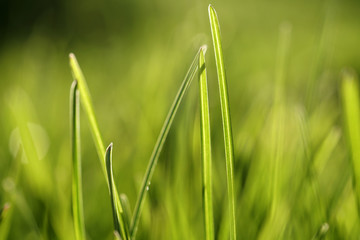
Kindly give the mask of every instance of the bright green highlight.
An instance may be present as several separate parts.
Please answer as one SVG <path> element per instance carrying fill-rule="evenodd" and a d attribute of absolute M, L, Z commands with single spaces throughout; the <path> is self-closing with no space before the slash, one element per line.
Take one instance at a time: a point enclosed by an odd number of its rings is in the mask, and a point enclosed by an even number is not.
<path fill-rule="evenodd" d="M 354 176 L 355 184 L 355 192 L 357 197 L 358 205 L 357 203 L 358 209 L 360 205 L 360 121 L 359 88 L 357 80 L 354 73 L 350 71 L 344 71 L 342 78 L 342 96 L 346 127 L 348 140 L 351 153 L 352 168 Z M 358 212 L 360 215 L 360 208 Z"/>
<path fill-rule="evenodd" d="M 75 56 L 72 52 L 69 56 L 70 60 L 70 65 L 72 72 L 74 80 L 78 81 L 78 86 L 80 93 L 82 104 L 87 116 L 90 123 L 91 132 L 94 140 L 98 156 L 100 160 L 103 172 L 106 176 L 105 164 L 103 161 L 103 157 L 105 154 L 105 149 L 98 125 L 95 115 L 91 99 L 89 90 L 84 76 L 79 65 Z"/>
<path fill-rule="evenodd" d="M 213 240 L 214 238 L 213 208 L 212 193 L 212 182 L 211 145 L 210 122 L 209 102 L 208 97 L 207 77 L 205 63 L 205 57 L 206 47 L 202 47 L 200 51 L 199 60 L 199 78 L 201 119 L 201 123 L 200 127 L 201 133 L 201 148 L 202 168 L 203 200 L 204 216 L 205 232 L 207 240 Z"/>
<path fill-rule="evenodd" d="M 222 114 L 222 119 L 224 139 L 225 149 L 226 165 L 227 177 L 228 199 L 230 218 L 230 240 L 236 239 L 235 201 L 234 184 L 234 172 L 233 168 L 234 164 L 234 158 L 233 141 L 231 120 L 228 91 L 225 73 L 225 69 L 222 48 L 221 42 L 220 27 L 217 15 L 215 10 L 210 4 L 208 8 L 210 21 L 211 31 L 215 55 L 220 95 L 221 108 Z"/>

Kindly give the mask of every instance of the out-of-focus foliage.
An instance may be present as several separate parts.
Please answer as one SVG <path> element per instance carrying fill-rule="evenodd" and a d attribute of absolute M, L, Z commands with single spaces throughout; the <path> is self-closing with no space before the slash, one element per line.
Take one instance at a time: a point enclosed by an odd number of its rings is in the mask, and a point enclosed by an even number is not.
<path fill-rule="evenodd" d="M 126 193 L 133 210 L 147 163 L 163 122 L 194 54 L 202 44 L 212 45 L 207 11 L 208 1 L 125 0 L 85 1 L 34 1 L 6 0 L 0 3 L 0 210 L 6 203 L 7 210 L 0 222 L 0 239 L 73 239 L 75 235 L 73 229 L 71 203 L 71 155 L 68 96 L 72 78 L 68 62 L 68 54 L 72 51 L 76 54 L 88 83 L 101 133 L 105 143 L 114 142 L 113 169 L 116 183 L 119 193 Z M 360 235 L 358 201 L 352 180 L 351 150 L 347 136 L 341 100 L 341 68 L 350 67 L 360 74 L 360 23 L 359 18 L 360 2 L 347 0 L 309 1 L 223 0 L 210 2 L 216 9 L 220 20 L 223 49 L 229 92 L 235 154 L 234 175 L 236 199 L 237 235 L 239 239 L 305 239 L 318 238 L 327 225 L 326 239 L 355 239 Z M 139 225 L 137 239 L 204 239 L 200 145 L 200 115 L 198 82 L 194 81 L 185 97 L 173 124 L 153 176 Z M 113 239 L 113 221 L 109 194 L 86 118 L 81 117 L 81 126 L 83 194 L 85 226 L 88 239 Z M 213 174 L 214 227 L 216 239 L 227 239 L 229 230 L 224 151 L 216 68 L 212 48 L 208 48 L 206 59 L 211 119 Z M 279 40 L 279 26 L 292 26 L 281 85 L 277 84 L 278 55 L 283 43 Z M 279 87 L 282 93 L 280 100 L 275 97 Z"/>

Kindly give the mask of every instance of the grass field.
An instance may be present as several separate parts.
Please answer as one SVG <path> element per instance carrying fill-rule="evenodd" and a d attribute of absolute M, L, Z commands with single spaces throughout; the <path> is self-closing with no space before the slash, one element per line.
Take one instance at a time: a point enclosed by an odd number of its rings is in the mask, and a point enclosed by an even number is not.
<path fill-rule="evenodd" d="M 115 239 L 114 229 L 125 239 L 218 239 L 359 239 L 360 233 L 360 123 L 359 95 L 360 53 L 357 49 L 360 42 L 360 2 L 351 0 L 295 1 L 186 1 L 109 1 L 105 2 L 64 0 L 56 9 L 38 0 L 35 5 L 39 8 L 6 1 L 1 11 L 0 60 L 0 239 Z M 210 2 L 216 9 L 221 31 L 220 49 L 216 44 L 216 25 L 210 23 L 208 8 Z M 73 56 L 69 53 L 74 53 L 86 80 L 82 81 Z"/>

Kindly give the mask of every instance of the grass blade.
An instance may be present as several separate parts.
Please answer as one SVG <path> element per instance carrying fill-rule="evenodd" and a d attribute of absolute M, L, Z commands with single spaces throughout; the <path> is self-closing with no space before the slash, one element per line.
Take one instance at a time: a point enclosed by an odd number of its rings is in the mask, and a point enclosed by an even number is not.
<path fill-rule="evenodd" d="M 128 198 L 126 194 L 120 194 L 120 201 L 121 205 L 123 208 L 123 217 L 125 224 L 127 227 L 128 230 L 131 223 L 131 211 L 130 204 Z"/>
<path fill-rule="evenodd" d="M 106 150 L 105 157 L 106 167 L 109 185 L 109 190 L 111 201 L 113 215 L 114 227 L 115 231 L 119 233 L 123 240 L 124 239 L 129 239 L 129 234 L 128 229 L 123 218 L 123 210 L 122 205 L 121 205 L 119 196 L 117 193 L 116 187 L 113 176 L 112 165 L 112 147 L 113 145 L 112 142 Z"/>
<path fill-rule="evenodd" d="M 85 111 L 90 123 L 90 127 L 93 138 L 101 165 L 109 190 L 111 193 L 112 199 L 115 199 L 116 209 L 120 211 L 115 215 L 121 217 L 118 217 L 118 222 L 120 226 L 122 231 L 118 233 L 124 238 L 122 239 L 128 239 L 128 227 L 125 223 L 122 214 L 122 207 L 116 187 L 112 187 L 109 181 L 109 175 L 108 170 L 105 163 L 104 159 L 105 153 L 105 149 L 101 135 L 99 129 L 93 108 L 93 105 L 91 100 L 89 91 L 83 74 L 74 54 L 69 54 L 70 60 L 70 66 L 72 71 L 73 77 L 77 82 L 80 93 L 81 98 Z"/>
<path fill-rule="evenodd" d="M 81 165 L 80 142 L 80 118 L 79 105 L 80 107 L 79 98 L 79 92 L 77 88 L 77 81 L 73 81 L 71 86 L 70 97 L 70 117 L 71 131 L 72 153 L 73 166 L 72 173 L 72 197 L 73 219 L 76 239 L 81 240 L 86 238 L 84 221 L 83 208 L 82 186 L 81 171 Z"/>
<path fill-rule="evenodd" d="M 80 92 L 81 100 L 90 123 L 91 132 L 94 140 L 97 152 L 102 168 L 104 174 L 106 177 L 106 169 L 105 164 L 103 161 L 103 157 L 105 154 L 105 148 L 103 142 L 96 119 L 90 94 L 85 78 L 77 61 L 75 56 L 72 52 L 69 56 L 70 60 L 70 66 L 72 71 L 73 77 L 78 83 L 78 88 Z"/>
<path fill-rule="evenodd" d="M 205 56 L 206 46 L 200 50 L 199 61 L 200 100 L 201 116 L 201 146 L 202 166 L 203 196 L 204 218 L 206 239 L 210 240 L 214 239 L 213 207 L 212 196 L 212 192 L 211 155 L 211 145 L 210 122 L 209 105 L 208 98 L 207 77 L 206 73 L 205 60 Z"/>
<path fill-rule="evenodd" d="M 215 10 L 210 4 L 208 9 L 209 13 L 210 23 L 216 62 L 221 104 L 222 117 L 224 138 L 226 161 L 227 180 L 228 196 L 230 216 L 230 240 L 236 239 L 236 231 L 235 208 L 235 199 L 233 179 L 233 169 L 234 155 L 233 144 L 232 127 L 231 123 L 229 101 L 225 71 L 221 41 L 220 28 L 217 15 Z"/>
<path fill-rule="evenodd" d="M 359 87 L 354 73 L 346 70 L 343 74 L 342 83 L 342 99 L 345 117 L 345 123 L 347 131 L 348 142 L 351 152 L 352 168 L 354 176 L 355 188 L 356 198 L 357 196 L 358 213 L 360 216 L 360 120 L 359 91 Z"/>
<path fill-rule="evenodd" d="M 149 188 L 150 181 L 156 165 L 163 146 L 171 126 L 179 106 L 198 68 L 197 62 L 200 50 L 199 50 L 194 59 L 182 83 L 166 118 L 150 158 L 144 178 L 142 184 L 133 215 L 131 223 L 130 231 L 131 235 L 131 239 L 135 239 L 137 228 L 139 221 L 142 208 L 145 200 L 146 194 Z"/>

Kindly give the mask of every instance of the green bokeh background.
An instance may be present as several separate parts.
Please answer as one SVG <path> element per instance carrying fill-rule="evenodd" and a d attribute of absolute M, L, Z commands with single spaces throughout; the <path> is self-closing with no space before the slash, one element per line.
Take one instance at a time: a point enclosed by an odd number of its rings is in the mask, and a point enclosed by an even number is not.
<path fill-rule="evenodd" d="M 205 43 L 209 46 L 206 57 L 211 111 L 214 195 L 214 220 L 217 239 L 227 239 L 226 176 L 218 88 L 207 10 L 209 1 L 145 1 L 139 0 L 71 1 L 70 0 L 4 1 L 0 4 L 0 205 L 11 203 L 7 216 L 0 224 L 0 239 L 74 239 L 71 212 L 71 164 L 69 118 L 69 90 L 72 78 L 68 62 L 68 53 L 75 53 L 87 80 L 101 132 L 106 143 L 114 142 L 114 171 L 119 192 L 126 193 L 133 209 L 147 163 L 166 114 L 197 49 Z M 237 196 L 237 230 L 239 239 L 311 239 L 325 221 L 330 227 L 326 239 L 357 239 L 360 234 L 360 223 L 351 181 L 352 175 L 340 97 L 340 72 L 346 66 L 360 73 L 360 2 L 347 0 L 309 1 L 224 0 L 211 2 L 216 9 L 220 20 L 232 116 L 235 153 L 235 185 Z M 201 174 L 198 83 L 195 78 L 179 110 L 152 180 L 138 231 L 138 239 L 204 239 L 201 198 Z M 82 114 L 81 124 L 84 208 L 87 239 L 112 239 L 113 227 L 110 200 L 106 184 L 92 140 L 86 117 Z M 285 69 L 284 98 L 285 119 L 279 127 L 272 120 L 280 25 L 285 23 L 291 26 L 291 41 Z M 279 176 L 278 195 L 280 199 L 275 221 L 268 221 L 271 202 L 272 153 L 278 149 L 273 143 L 272 129 L 277 127 L 284 131 Z M 30 131 L 29 139 L 35 146 L 38 160 L 24 157 L 19 128 L 24 127 Z"/>

